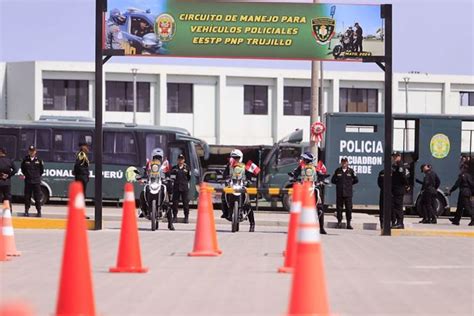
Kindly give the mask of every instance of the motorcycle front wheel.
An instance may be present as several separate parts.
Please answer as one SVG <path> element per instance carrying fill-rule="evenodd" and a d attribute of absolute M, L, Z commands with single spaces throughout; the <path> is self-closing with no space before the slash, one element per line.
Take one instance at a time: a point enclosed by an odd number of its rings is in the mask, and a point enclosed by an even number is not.
<path fill-rule="evenodd" d="M 341 55 L 343 51 L 343 47 L 340 45 L 336 45 L 333 50 L 333 55 L 336 60 L 340 55 Z"/>
<path fill-rule="evenodd" d="M 234 205 L 232 217 L 232 232 L 236 232 L 239 231 L 239 205 L 238 201 L 234 201 Z"/>
<path fill-rule="evenodd" d="M 152 231 L 156 231 L 154 230 L 158 229 L 159 223 L 157 220 L 157 201 L 154 199 L 151 204 L 151 227 Z"/>

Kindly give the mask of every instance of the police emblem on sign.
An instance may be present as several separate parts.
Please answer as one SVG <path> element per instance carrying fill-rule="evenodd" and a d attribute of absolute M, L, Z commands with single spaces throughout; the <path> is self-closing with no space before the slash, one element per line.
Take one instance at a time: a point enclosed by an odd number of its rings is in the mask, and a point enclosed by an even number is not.
<path fill-rule="evenodd" d="M 160 40 L 164 42 L 171 41 L 174 36 L 176 29 L 176 24 L 174 18 L 170 15 L 165 13 L 160 15 L 156 18 L 155 27 L 155 32 Z"/>
<path fill-rule="evenodd" d="M 320 18 L 316 18 L 312 19 L 312 27 L 313 35 L 318 43 L 322 44 L 326 44 L 331 40 L 335 33 L 335 26 L 336 22 L 334 19 L 326 17 L 318 17 Z"/>

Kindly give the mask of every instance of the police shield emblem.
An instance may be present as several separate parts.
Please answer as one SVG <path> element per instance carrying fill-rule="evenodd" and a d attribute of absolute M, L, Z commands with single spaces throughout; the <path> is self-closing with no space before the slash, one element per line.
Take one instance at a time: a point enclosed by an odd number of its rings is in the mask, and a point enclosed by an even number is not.
<path fill-rule="evenodd" d="M 176 31 L 176 23 L 174 19 L 171 15 L 165 13 L 160 15 L 156 18 L 155 27 L 155 31 L 159 39 L 164 42 L 167 42 L 172 40 Z"/>
<path fill-rule="evenodd" d="M 312 19 L 312 27 L 313 35 L 318 43 L 322 44 L 326 44 L 327 43 L 331 40 L 335 33 L 335 26 L 336 22 L 334 19 L 326 17 L 318 17 L 320 18 L 316 18 Z"/>

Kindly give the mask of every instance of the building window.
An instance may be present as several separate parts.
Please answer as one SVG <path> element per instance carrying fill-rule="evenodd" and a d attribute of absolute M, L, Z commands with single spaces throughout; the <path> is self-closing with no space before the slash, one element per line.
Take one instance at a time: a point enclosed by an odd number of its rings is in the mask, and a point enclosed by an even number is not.
<path fill-rule="evenodd" d="M 133 112 L 133 82 L 113 81 L 106 81 L 106 111 L 117 112 Z M 137 112 L 150 112 L 150 82 L 137 82 Z"/>
<path fill-rule="evenodd" d="M 309 116 L 311 109 L 311 87 L 284 87 L 284 115 L 305 116 Z"/>
<path fill-rule="evenodd" d="M 173 83 L 167 83 L 167 113 L 193 113 L 193 84 Z"/>
<path fill-rule="evenodd" d="M 68 111 L 89 111 L 89 82 L 86 80 L 57 80 L 45 79 L 43 82 L 43 110 Z"/>
<path fill-rule="evenodd" d="M 460 102 L 461 106 L 474 106 L 474 92 L 469 92 L 461 91 L 460 94 Z"/>
<path fill-rule="evenodd" d="M 255 115 L 268 115 L 268 86 L 256 86 L 244 85 L 244 114 Z"/>
<path fill-rule="evenodd" d="M 340 107 L 340 112 L 377 112 L 378 106 L 378 102 L 377 89 L 366 89 L 344 88 L 340 88 L 340 97 L 339 101 Z"/>

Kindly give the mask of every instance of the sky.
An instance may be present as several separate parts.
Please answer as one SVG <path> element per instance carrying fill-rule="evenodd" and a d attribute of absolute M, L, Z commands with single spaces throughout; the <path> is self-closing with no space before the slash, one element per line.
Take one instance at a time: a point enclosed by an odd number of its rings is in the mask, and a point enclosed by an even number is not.
<path fill-rule="evenodd" d="M 388 0 L 384 1 L 370 0 L 334 0 L 339 4 L 372 4 L 393 3 L 393 48 L 394 72 L 407 72 L 414 71 L 433 74 L 454 74 L 474 76 L 474 0 Z M 0 61 L 28 61 L 32 60 L 43 61 L 94 61 L 94 22 L 95 0 L 0 0 Z M 310 69 L 310 62 L 302 61 L 273 61 L 251 60 L 167 58 L 113 57 L 110 62 L 216 66 L 254 67 L 296 69 Z M 325 62 L 324 67 L 329 70 L 358 71 L 381 71 L 375 64 Z M 145 3 L 153 0 L 129 0 L 135 3 Z M 290 1 L 272 0 L 272 2 L 292 2 Z M 300 0 L 296 2 L 313 2 L 310 0 Z"/>

